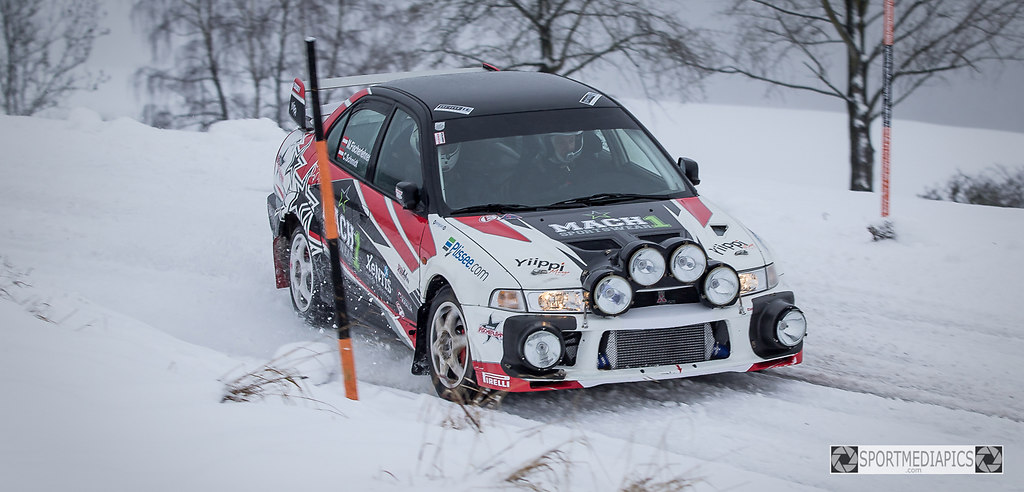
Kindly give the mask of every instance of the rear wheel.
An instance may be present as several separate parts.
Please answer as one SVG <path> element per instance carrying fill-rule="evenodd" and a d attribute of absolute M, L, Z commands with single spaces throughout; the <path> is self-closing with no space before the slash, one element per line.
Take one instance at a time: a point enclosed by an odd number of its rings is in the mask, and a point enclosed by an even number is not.
<path fill-rule="evenodd" d="M 328 308 L 322 299 L 320 290 L 323 284 L 322 277 L 323 273 L 317 269 L 312 250 L 308 239 L 300 227 L 296 227 L 292 234 L 289 250 L 288 272 L 290 293 L 293 306 L 297 312 L 308 321 L 316 322 L 323 318 Z"/>
<path fill-rule="evenodd" d="M 459 303 L 450 288 L 446 287 L 440 291 L 431 304 L 427 342 L 427 350 L 430 362 L 429 369 L 435 389 L 442 398 L 460 403 L 471 403 L 478 399 L 480 391 L 474 379 L 466 322 Z"/>

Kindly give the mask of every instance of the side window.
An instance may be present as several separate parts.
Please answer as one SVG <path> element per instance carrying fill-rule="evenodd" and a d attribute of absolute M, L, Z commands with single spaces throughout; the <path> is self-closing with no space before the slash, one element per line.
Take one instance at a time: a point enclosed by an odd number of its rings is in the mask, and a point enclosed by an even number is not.
<path fill-rule="evenodd" d="M 345 113 L 339 117 L 332 127 L 329 128 L 326 138 L 327 152 L 332 156 L 337 155 L 337 148 L 348 120 L 350 113 Z"/>
<path fill-rule="evenodd" d="M 399 108 L 393 117 L 385 135 L 375 169 L 374 183 L 389 195 L 393 195 L 397 183 L 401 181 L 409 181 L 422 188 L 422 167 L 420 151 L 420 138 L 418 126 L 414 118 Z"/>
<path fill-rule="evenodd" d="M 383 113 L 374 109 L 367 108 L 357 110 L 349 119 L 345 127 L 336 149 L 332 154 L 334 160 L 339 163 L 341 167 L 358 176 L 365 177 L 375 142 L 386 117 Z M 332 152 L 329 146 L 328 152 Z"/>

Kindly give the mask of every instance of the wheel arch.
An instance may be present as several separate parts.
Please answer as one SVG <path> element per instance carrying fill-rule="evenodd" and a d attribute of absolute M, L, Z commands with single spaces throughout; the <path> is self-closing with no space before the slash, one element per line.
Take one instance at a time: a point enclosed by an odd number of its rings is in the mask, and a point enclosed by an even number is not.
<path fill-rule="evenodd" d="M 411 373 L 418 375 L 425 375 L 429 373 L 428 368 L 429 361 L 426 349 L 426 338 L 429 327 L 429 319 L 432 301 L 437 294 L 445 287 L 452 288 L 450 283 L 442 274 L 435 274 L 428 282 L 424 291 L 423 301 L 418 309 L 416 318 L 417 326 L 414 341 L 414 352 Z"/>
<path fill-rule="evenodd" d="M 293 231 L 295 227 L 300 225 L 300 222 L 297 216 L 293 213 L 287 213 L 284 217 L 278 224 L 276 232 L 276 236 L 285 236 L 290 235 L 291 231 Z"/>

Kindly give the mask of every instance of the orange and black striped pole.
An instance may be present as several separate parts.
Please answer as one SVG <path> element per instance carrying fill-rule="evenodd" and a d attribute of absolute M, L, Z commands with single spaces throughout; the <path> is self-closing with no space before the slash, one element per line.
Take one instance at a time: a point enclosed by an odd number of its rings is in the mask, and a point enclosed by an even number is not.
<path fill-rule="evenodd" d="M 315 142 L 314 143 L 317 157 L 324 227 L 324 231 L 330 255 L 330 268 L 334 294 L 334 326 L 337 332 L 340 357 L 346 397 L 353 400 L 358 400 L 357 384 L 350 330 L 350 323 L 347 312 L 345 295 L 341 270 L 336 211 L 336 200 L 330 171 L 323 126 L 323 122 L 319 97 L 319 86 L 316 69 L 315 46 L 315 38 L 306 38 L 307 57 Z"/>

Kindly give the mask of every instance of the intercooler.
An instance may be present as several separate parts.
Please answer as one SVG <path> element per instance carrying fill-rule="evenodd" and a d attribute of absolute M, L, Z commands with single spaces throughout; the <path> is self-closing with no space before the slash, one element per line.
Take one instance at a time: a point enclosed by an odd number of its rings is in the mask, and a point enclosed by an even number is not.
<path fill-rule="evenodd" d="M 710 360 L 715 342 L 711 322 L 689 326 L 639 330 L 615 330 L 604 333 L 599 348 L 599 369 L 615 369 L 640 368 L 667 365 L 696 363 Z"/>

